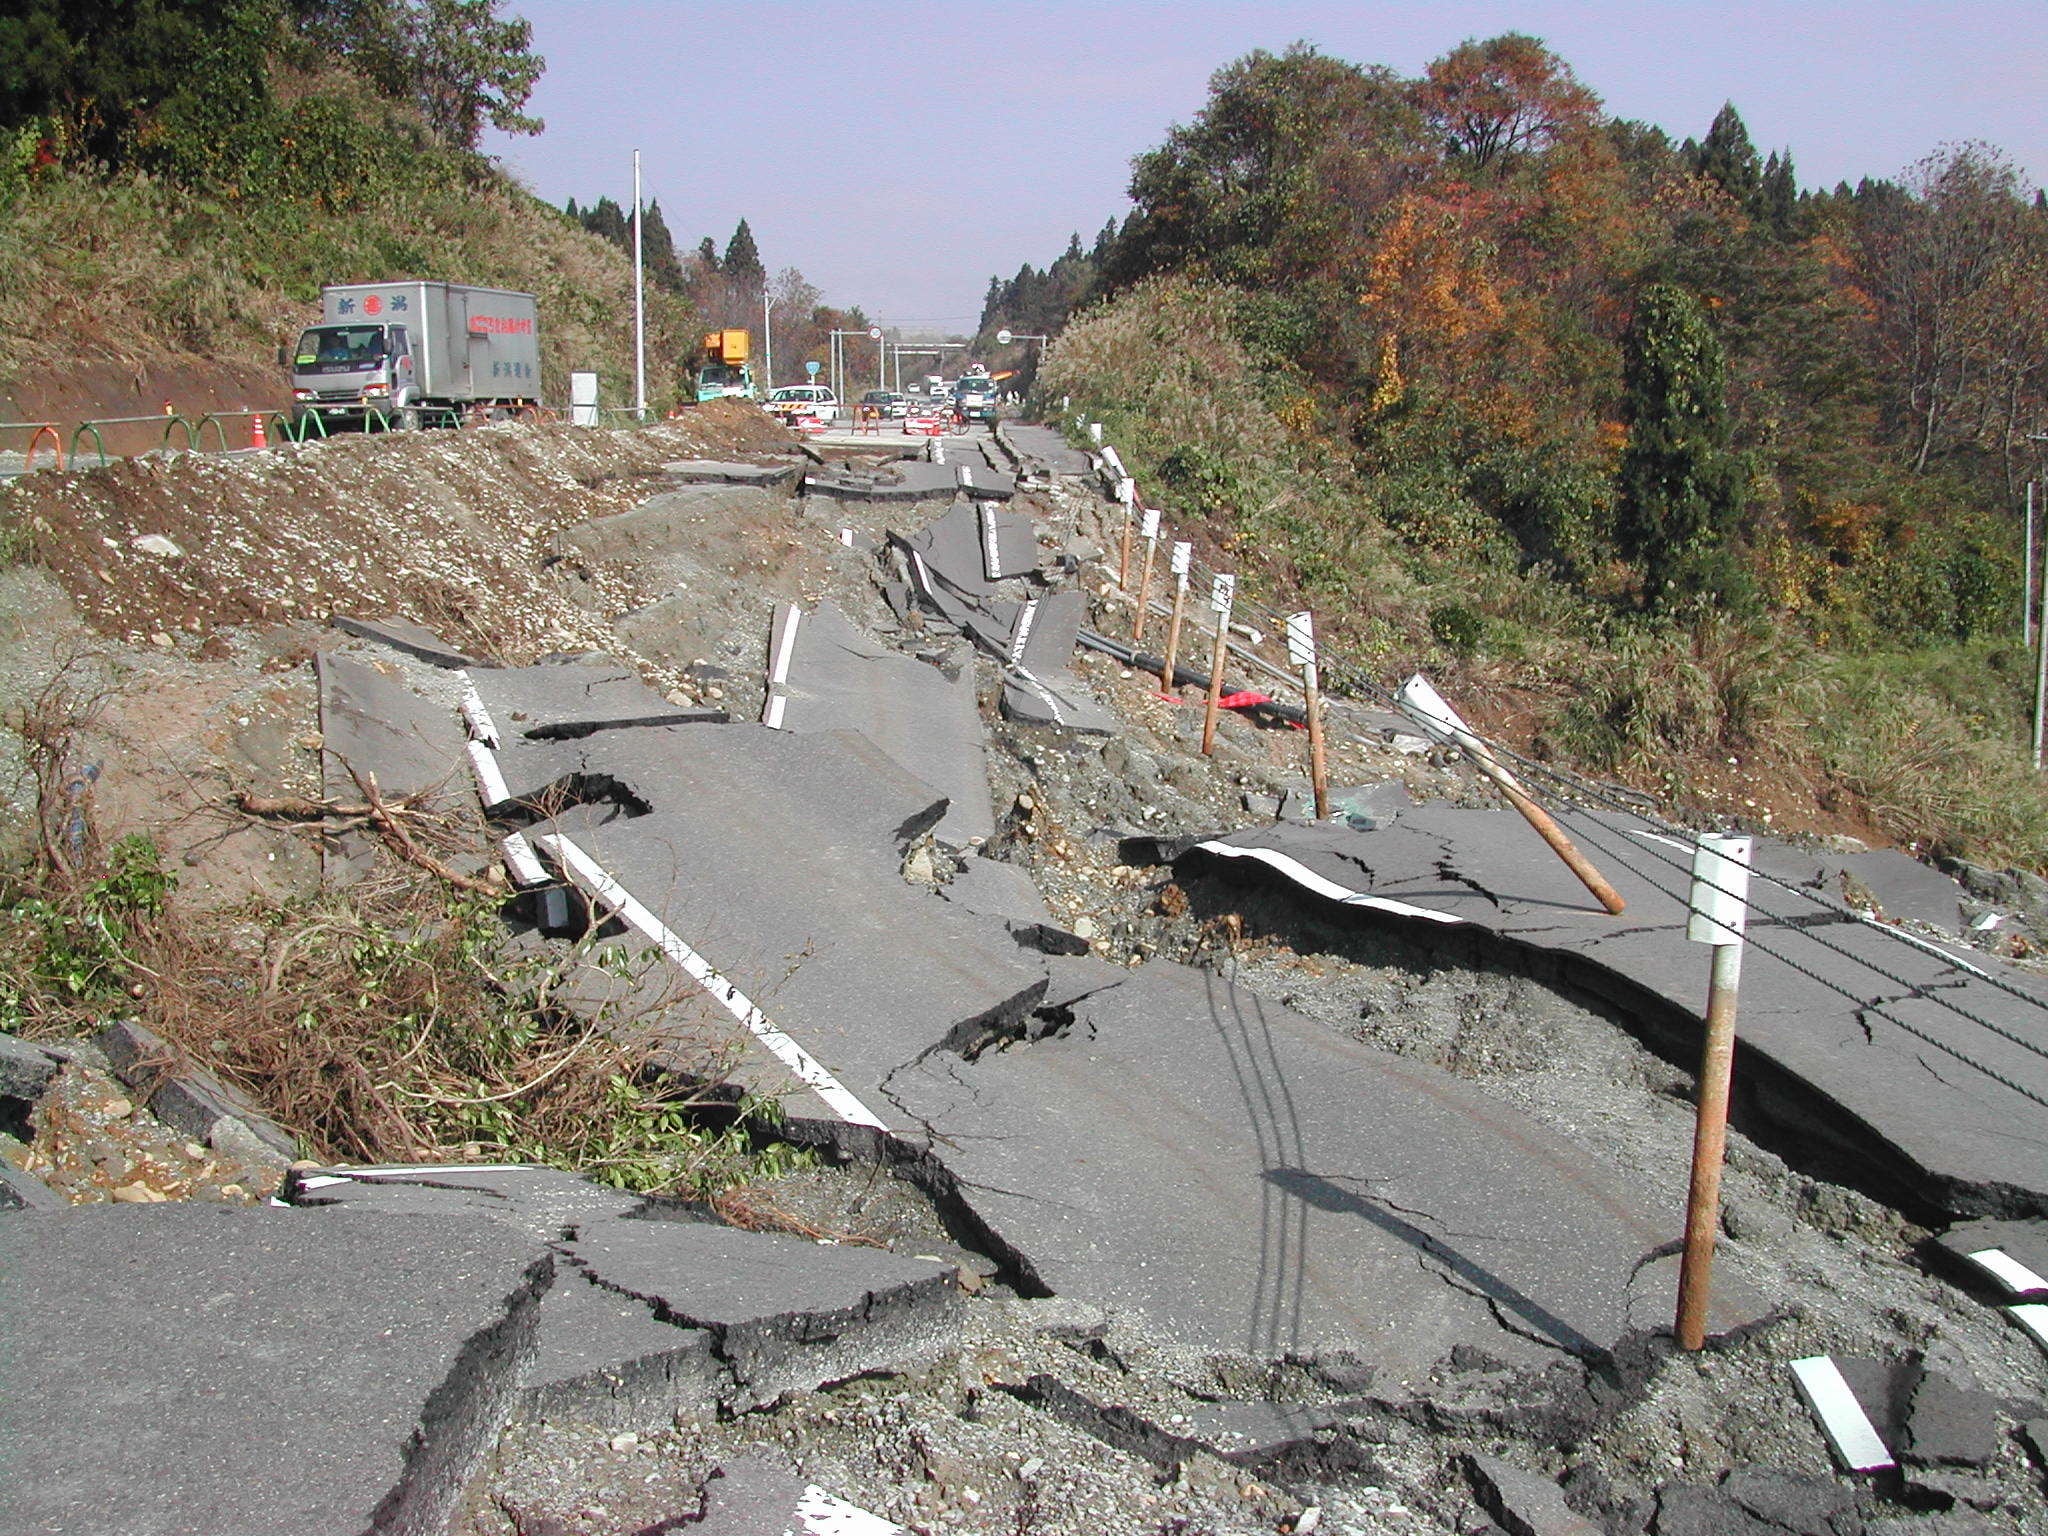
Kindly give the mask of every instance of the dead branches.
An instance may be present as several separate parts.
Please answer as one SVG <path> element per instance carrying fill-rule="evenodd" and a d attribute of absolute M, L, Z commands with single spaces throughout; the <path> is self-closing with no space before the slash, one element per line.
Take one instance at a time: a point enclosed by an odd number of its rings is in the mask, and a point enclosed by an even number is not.
<path fill-rule="evenodd" d="M 337 838 L 353 830 L 374 833 L 395 856 L 461 892 L 482 895 L 503 894 L 504 886 L 496 877 L 467 875 L 451 866 L 445 857 L 463 844 L 454 814 L 437 809 L 438 787 L 388 799 L 380 792 L 375 775 L 362 773 L 343 759 L 342 765 L 362 797 L 356 803 L 291 795 L 260 795 L 244 789 L 228 797 L 233 810 L 253 820 L 294 823 L 317 831 L 322 838 Z"/>

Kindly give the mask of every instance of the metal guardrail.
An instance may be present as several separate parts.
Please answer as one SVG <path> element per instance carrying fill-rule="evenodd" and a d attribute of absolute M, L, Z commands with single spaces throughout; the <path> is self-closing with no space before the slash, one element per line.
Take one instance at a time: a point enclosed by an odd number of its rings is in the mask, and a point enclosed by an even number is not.
<path fill-rule="evenodd" d="M 49 439 L 57 468 L 62 469 L 66 461 L 65 448 L 56 422 L 24 422 L 0 422 L 0 430 L 27 430 L 30 434 L 24 454 L 23 474 L 33 469 L 37 448 L 45 437 Z"/>

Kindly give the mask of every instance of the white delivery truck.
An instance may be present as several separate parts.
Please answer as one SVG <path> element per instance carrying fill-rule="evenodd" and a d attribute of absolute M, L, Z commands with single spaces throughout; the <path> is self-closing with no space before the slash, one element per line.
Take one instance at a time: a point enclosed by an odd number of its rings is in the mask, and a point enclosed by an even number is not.
<path fill-rule="evenodd" d="M 442 282 L 408 281 L 327 286 L 322 291 L 322 321 L 304 332 L 290 358 L 295 424 L 317 414 L 323 427 L 343 422 L 411 429 L 426 425 L 458 425 L 475 411 L 498 417 L 540 402 L 540 368 L 537 300 L 530 294 Z"/>

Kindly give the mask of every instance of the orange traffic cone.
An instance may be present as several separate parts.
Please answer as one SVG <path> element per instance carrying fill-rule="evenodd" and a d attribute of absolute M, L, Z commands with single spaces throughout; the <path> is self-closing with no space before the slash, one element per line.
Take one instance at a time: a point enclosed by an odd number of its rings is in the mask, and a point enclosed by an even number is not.
<path fill-rule="evenodd" d="M 255 449 L 263 449 L 268 447 L 267 435 L 265 421 L 261 413 L 256 413 L 252 419 L 251 447 Z"/>

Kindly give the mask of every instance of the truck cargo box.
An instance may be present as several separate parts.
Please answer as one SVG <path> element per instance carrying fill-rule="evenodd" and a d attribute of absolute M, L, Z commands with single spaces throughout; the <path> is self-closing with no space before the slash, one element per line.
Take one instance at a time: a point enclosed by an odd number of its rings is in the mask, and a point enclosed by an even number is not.
<path fill-rule="evenodd" d="M 531 294 L 441 282 L 410 281 L 338 285 L 323 288 L 322 324 L 369 323 L 408 328 L 421 400 L 456 405 L 484 402 L 525 403 L 540 398 L 540 365 L 537 300 Z"/>
<path fill-rule="evenodd" d="M 731 365 L 745 363 L 749 360 L 750 338 L 747 329 L 728 328 L 708 333 L 703 340 L 706 360 Z"/>

